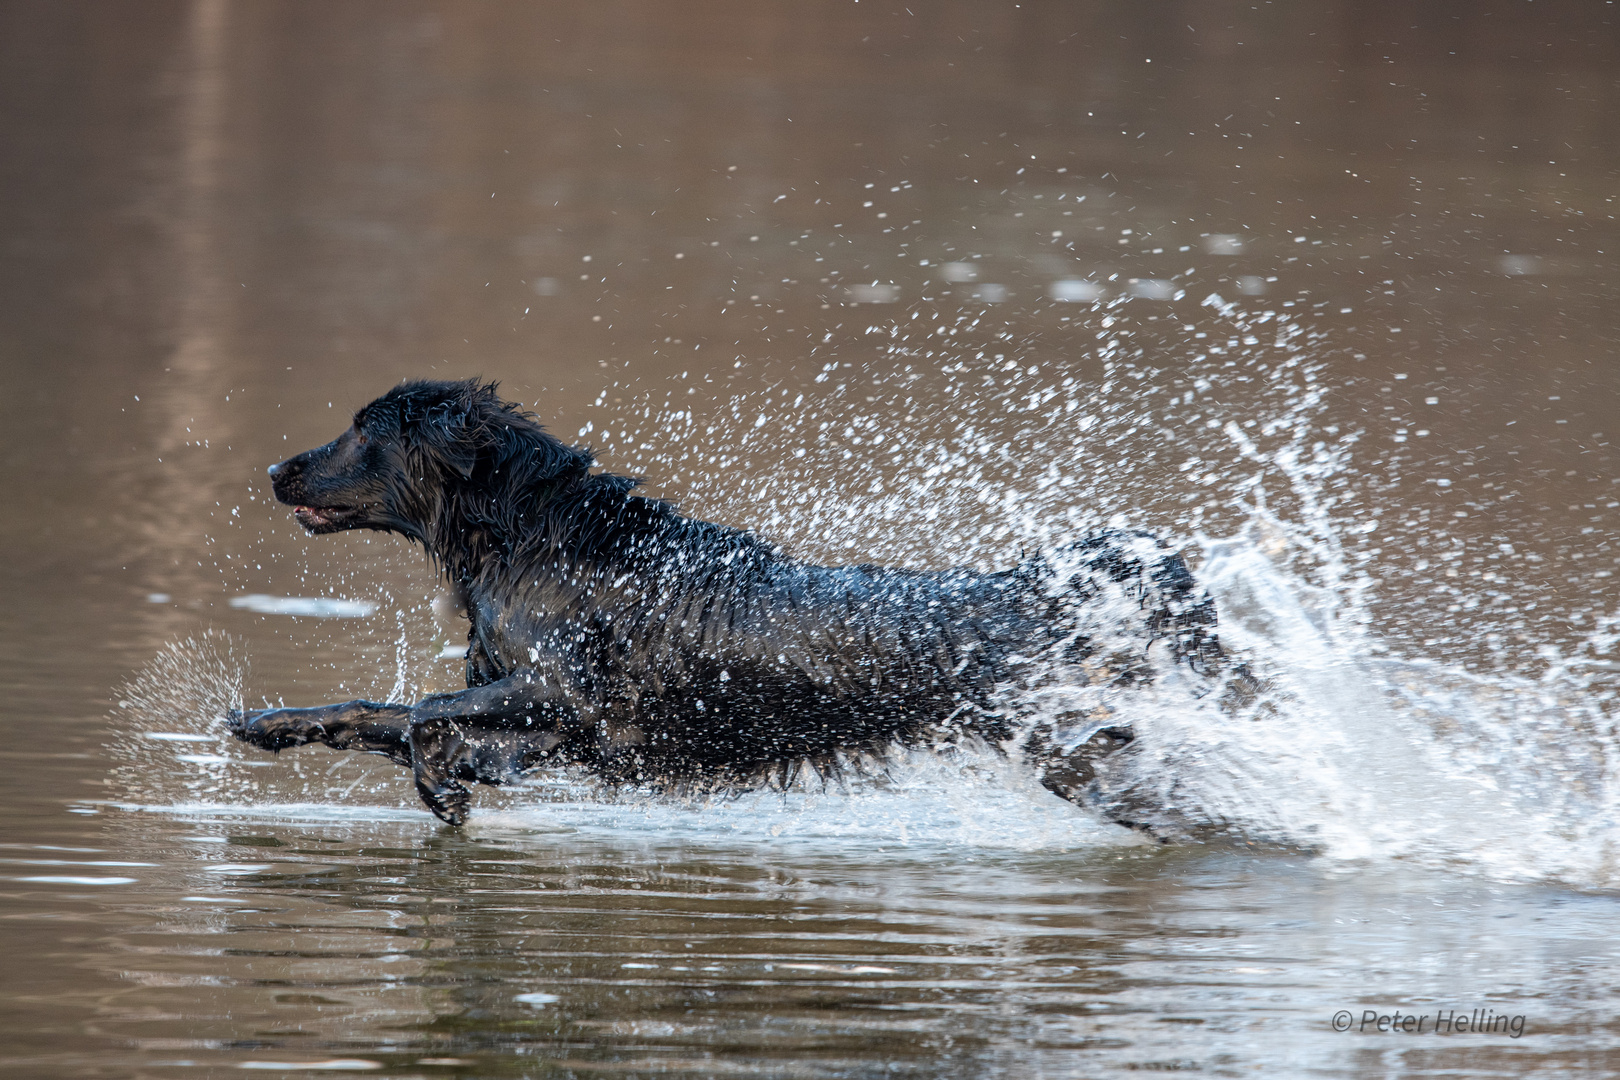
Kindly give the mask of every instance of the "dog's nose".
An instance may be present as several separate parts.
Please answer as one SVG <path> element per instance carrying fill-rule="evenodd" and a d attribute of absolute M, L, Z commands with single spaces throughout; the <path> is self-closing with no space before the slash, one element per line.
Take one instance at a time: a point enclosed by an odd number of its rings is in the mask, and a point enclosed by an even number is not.
<path fill-rule="evenodd" d="M 308 464 L 308 454 L 301 454 L 268 467 L 267 473 L 273 482 L 288 483 L 297 479 L 305 470 Z"/>

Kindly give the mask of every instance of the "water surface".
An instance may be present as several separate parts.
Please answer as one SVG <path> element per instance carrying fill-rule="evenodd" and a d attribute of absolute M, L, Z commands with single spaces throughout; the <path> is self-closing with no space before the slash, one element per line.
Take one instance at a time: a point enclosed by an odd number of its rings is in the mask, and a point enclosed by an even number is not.
<path fill-rule="evenodd" d="M 1612 1074 L 1617 1066 L 1615 641 L 1617 465 L 1617 14 L 1609 4 L 961 4 L 321 6 L 200 0 L 136 5 L 0 3 L 0 445 L 6 463 L 3 804 L 1 1062 L 16 1076 L 396 1075 L 1099 1076 L 1151 1071 L 1327 1076 Z M 1223 604 L 1226 637 L 1277 680 L 1276 710 L 1235 725 L 1147 699 L 1132 719 L 1155 749 L 1143 766 L 1170 807 L 1223 829 L 1207 842 L 1157 845 L 1057 800 L 995 756 L 902 761 L 888 779 L 701 804 L 600 791 L 571 776 L 480 796 L 467 830 L 440 828 L 391 765 L 314 750 L 273 759 L 219 740 L 212 711 L 232 694 L 293 704 L 454 688 L 459 627 L 435 614 L 431 567 L 393 537 L 305 537 L 269 496 L 263 466 L 336 435 L 352 411 L 403 376 L 494 377 L 549 424 L 696 515 L 756 528 L 807 559 L 990 567 L 1108 521 L 1153 529 L 1184 547 Z M 128 681 L 145 668 L 173 691 L 158 710 L 131 699 Z M 1459 1016 L 1523 1018 L 1518 1033 L 1458 1031 Z"/>

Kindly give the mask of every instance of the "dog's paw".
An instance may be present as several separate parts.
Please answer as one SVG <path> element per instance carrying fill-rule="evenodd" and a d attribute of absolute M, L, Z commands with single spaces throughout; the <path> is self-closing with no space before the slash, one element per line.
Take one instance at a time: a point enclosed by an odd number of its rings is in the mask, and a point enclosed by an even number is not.
<path fill-rule="evenodd" d="M 422 801 L 435 816 L 449 825 L 459 827 L 464 823 L 470 811 L 471 793 L 458 782 L 444 775 L 430 763 L 425 763 L 419 759 L 415 763 L 415 786 Z"/>
<path fill-rule="evenodd" d="M 225 725 L 237 738 L 250 744 L 274 752 L 286 748 L 321 740 L 326 734 L 325 728 L 310 710 L 290 709 L 257 710 L 230 710 L 225 717 Z"/>
<path fill-rule="evenodd" d="M 470 758 L 469 748 L 461 731 L 456 724 L 442 717 L 431 716 L 422 720 L 413 720 L 410 732 L 412 762 L 416 788 L 423 802 L 441 820 L 452 826 L 461 826 L 469 815 L 471 794 L 457 779 L 458 768 Z"/>
<path fill-rule="evenodd" d="M 470 811 L 471 793 L 459 784 L 451 784 L 432 790 L 426 788 L 419 784 L 418 789 L 420 797 L 435 816 L 449 825 L 458 827 L 464 824 Z"/>

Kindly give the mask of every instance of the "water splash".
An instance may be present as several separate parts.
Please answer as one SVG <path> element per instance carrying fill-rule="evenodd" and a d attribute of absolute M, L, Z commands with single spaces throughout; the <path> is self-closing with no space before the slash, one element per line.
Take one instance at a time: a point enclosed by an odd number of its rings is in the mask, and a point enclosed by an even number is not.
<path fill-rule="evenodd" d="M 241 807 L 294 804 L 315 799 L 327 805 L 350 804 L 371 809 L 416 807 L 416 799 L 394 765 L 368 755 L 328 752 L 318 747 L 272 757 L 237 740 L 223 724 L 227 711 L 243 708 L 250 670 L 239 643 L 229 635 L 212 629 L 167 644 L 119 690 L 108 749 L 116 763 L 111 773 L 112 788 L 123 805 L 147 807 Z"/>
<path fill-rule="evenodd" d="M 805 558 L 915 565 L 1007 566 L 1033 547 L 1049 550 L 1102 525 L 1151 525 L 1184 548 L 1221 609 L 1221 637 L 1267 688 L 1238 706 L 1182 677 L 1108 698 L 1111 722 L 1131 725 L 1139 738 L 1104 773 L 1104 795 L 1144 808 L 1163 829 L 1305 848 L 1328 860 L 1397 860 L 1515 879 L 1620 887 L 1620 742 L 1616 741 L 1618 616 L 1599 617 L 1583 634 L 1514 615 L 1511 603 L 1489 613 L 1451 604 L 1461 581 L 1399 602 L 1435 606 L 1423 622 L 1449 641 L 1515 636 L 1527 644 L 1517 663 L 1491 667 L 1386 633 L 1391 559 L 1425 563 L 1387 538 L 1445 549 L 1432 557 L 1456 564 L 1468 541 L 1386 502 L 1392 460 L 1374 455 L 1365 430 L 1332 418 L 1331 344 L 1291 313 L 1246 309 L 1212 295 L 1196 321 L 1153 332 L 1118 298 L 1094 306 L 1103 335 L 1086 358 L 1090 372 L 1033 361 L 1033 345 L 981 326 L 979 316 L 877 337 L 884 363 L 864 371 L 830 360 L 808 388 L 783 384 L 728 399 L 721 415 L 699 419 L 684 396 L 659 404 L 645 394 L 597 433 L 598 444 L 680 487 L 689 513 L 756 526 Z M 474 826 L 713 830 L 759 839 L 791 836 L 1040 848 L 1128 842 L 1131 835 L 1049 795 L 1013 757 L 958 747 L 949 758 L 904 754 L 881 779 L 852 779 L 847 791 L 802 788 L 701 806 L 606 792 L 580 778 L 563 778 L 497 795 L 482 793 Z M 228 646 L 211 637 L 171 645 L 124 695 L 121 775 L 139 802 L 234 812 L 278 806 L 414 808 L 408 784 L 392 767 L 355 765 L 355 755 L 284 754 L 273 771 L 248 767 L 268 760 L 223 739 L 210 719 L 240 699 L 244 670 Z M 1023 703 L 1035 723 L 1091 712 L 1096 689 L 1053 678 Z M 1154 366 L 1147 333 L 1178 353 L 1176 365 Z M 413 683 L 403 645 L 394 647 L 395 689 Z"/>
<path fill-rule="evenodd" d="M 1596 888 L 1620 886 L 1615 668 L 1616 618 L 1604 618 L 1569 651 L 1543 648 L 1541 673 L 1486 672 L 1408 652 L 1379 633 L 1370 603 L 1375 584 L 1344 538 L 1371 530 L 1329 513 L 1324 493 L 1351 463 L 1347 447 L 1303 453 L 1311 429 L 1301 408 L 1287 444 L 1264 454 L 1230 422 L 1224 429 L 1247 457 L 1281 476 L 1296 512 L 1286 519 L 1269 509 L 1260 474 L 1248 488 L 1243 527 L 1229 537 L 1195 536 L 1201 580 L 1218 602 L 1223 643 L 1250 662 L 1269 689 L 1264 702 L 1240 715 L 1209 707 L 1145 701 L 1132 717 L 1140 738 L 1118 783 L 1134 798 L 1158 807 L 1166 820 L 1227 829 L 1236 836 L 1305 847 L 1331 860 L 1396 859 L 1516 880 L 1554 880 Z"/>
<path fill-rule="evenodd" d="M 245 796 L 251 787 L 229 732 L 222 725 L 227 711 L 241 708 L 249 667 L 231 636 L 211 630 L 196 636 L 168 643 L 120 689 L 113 718 L 113 736 L 110 748 L 117 762 L 111 778 L 124 797 L 135 801 L 170 800 L 176 798 L 229 800 Z"/>
<path fill-rule="evenodd" d="M 1248 527 L 1234 537 L 1202 540 L 1202 579 L 1221 607 L 1223 641 L 1256 660 L 1256 669 L 1271 685 L 1269 705 L 1238 719 L 1212 711 L 1148 710 L 1136 720 L 1144 753 L 1132 764 L 1134 780 L 1166 808 L 1196 822 L 1228 827 L 1237 835 L 1302 846 L 1333 860 L 1394 859 L 1481 872 L 1497 878 L 1556 880 L 1604 888 L 1620 884 L 1615 856 L 1620 833 L 1613 696 L 1577 667 L 1552 668 L 1539 677 L 1479 673 L 1425 658 L 1396 656 L 1360 616 L 1358 588 L 1314 586 L 1286 567 L 1298 553 L 1298 530 L 1259 510 Z M 1342 582 L 1350 576 L 1340 565 L 1322 575 Z"/>

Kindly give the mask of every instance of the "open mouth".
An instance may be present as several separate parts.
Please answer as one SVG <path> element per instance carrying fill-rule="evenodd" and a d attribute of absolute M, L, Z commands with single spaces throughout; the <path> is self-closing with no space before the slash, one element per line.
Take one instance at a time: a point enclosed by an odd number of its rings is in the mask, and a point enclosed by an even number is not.
<path fill-rule="evenodd" d="M 341 527 L 356 516 L 361 508 L 356 506 L 337 506 L 315 507 L 304 505 L 296 505 L 293 512 L 296 519 L 305 529 L 312 531 L 323 531 Z"/>

